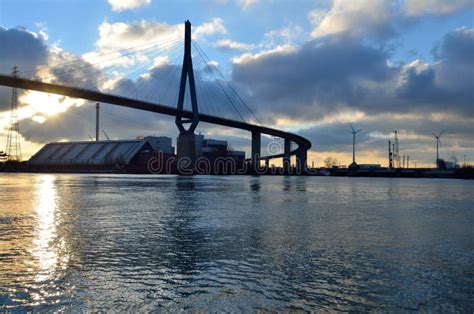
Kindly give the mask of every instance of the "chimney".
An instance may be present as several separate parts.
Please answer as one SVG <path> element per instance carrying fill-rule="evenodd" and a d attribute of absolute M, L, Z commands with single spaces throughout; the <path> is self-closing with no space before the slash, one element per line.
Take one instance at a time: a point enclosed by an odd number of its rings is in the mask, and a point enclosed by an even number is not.
<path fill-rule="evenodd" d="M 99 141 L 99 119 L 100 109 L 100 105 L 98 102 L 96 105 L 96 141 Z"/>

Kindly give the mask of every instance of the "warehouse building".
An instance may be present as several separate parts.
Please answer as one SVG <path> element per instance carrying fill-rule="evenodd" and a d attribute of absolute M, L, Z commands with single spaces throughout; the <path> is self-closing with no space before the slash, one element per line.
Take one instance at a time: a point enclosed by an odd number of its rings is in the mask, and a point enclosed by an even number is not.
<path fill-rule="evenodd" d="M 174 149 L 171 145 L 171 138 L 159 137 L 146 137 L 133 140 L 86 141 L 72 142 L 55 142 L 47 144 L 31 158 L 28 162 L 29 167 L 33 170 L 75 172 L 147 172 L 146 166 L 150 157 L 157 156 L 160 151 L 163 158 L 168 158 L 174 155 Z"/>

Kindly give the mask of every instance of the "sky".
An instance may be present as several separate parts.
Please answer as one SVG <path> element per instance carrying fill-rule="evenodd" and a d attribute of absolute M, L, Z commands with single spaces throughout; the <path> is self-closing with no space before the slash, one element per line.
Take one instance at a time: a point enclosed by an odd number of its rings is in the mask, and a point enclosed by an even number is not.
<path fill-rule="evenodd" d="M 200 81 L 198 100 L 201 112 L 245 120 L 254 119 L 264 125 L 295 132 L 308 138 L 313 144 L 307 161 L 322 165 L 325 158 L 332 157 L 347 165 L 352 159 L 351 125 L 364 129 L 357 136 L 357 162 L 387 164 L 387 141 L 393 138 L 393 131 L 398 129 L 400 155 L 410 155 L 411 166 L 435 166 L 436 143 L 432 134 L 444 131 L 440 156 L 447 160 L 474 161 L 474 0 L 332 0 L 210 0 L 206 1 L 162 0 L 0 0 L 0 73 L 9 73 L 13 65 L 19 66 L 21 75 L 53 82 L 96 89 L 109 93 L 150 100 L 175 106 L 182 52 L 179 45 L 184 21 L 188 19 L 193 23 L 193 39 L 205 53 L 207 60 L 193 47 L 194 70 Z M 28 158 L 48 141 L 87 140 L 95 131 L 95 105 L 87 101 L 20 90 L 19 111 L 23 157 Z M 153 134 L 176 137 L 178 133 L 173 118 L 104 104 L 102 108 L 102 127 L 112 139 L 121 139 Z M 209 137 L 228 140 L 232 147 L 249 152 L 250 133 L 200 123 L 198 130 Z M 227 103 L 214 95 L 222 93 L 215 73 L 219 73 L 235 89 L 249 110 L 242 116 Z M 11 89 L 0 86 L 0 150 L 6 145 Z M 279 139 L 264 138 L 262 152 L 284 146 Z M 150 48 L 128 55 L 124 49 L 142 46 Z M 167 86 L 159 80 L 167 78 Z"/>

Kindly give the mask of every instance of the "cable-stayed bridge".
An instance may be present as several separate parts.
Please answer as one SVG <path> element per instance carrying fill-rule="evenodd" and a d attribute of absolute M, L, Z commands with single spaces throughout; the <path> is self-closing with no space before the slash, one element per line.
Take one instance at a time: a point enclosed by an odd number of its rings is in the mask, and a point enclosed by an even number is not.
<path fill-rule="evenodd" d="M 178 138 L 178 158 L 185 157 L 194 158 L 194 132 L 197 126 L 201 122 L 249 131 L 252 135 L 251 156 L 252 165 L 256 165 L 259 160 L 282 158 L 284 167 L 289 168 L 291 155 L 296 156 L 296 164 L 299 169 L 305 169 L 307 162 L 307 152 L 311 147 L 311 142 L 299 135 L 273 128 L 263 126 L 257 116 L 227 80 L 211 59 L 206 54 L 199 44 L 191 39 L 191 24 L 188 20 L 185 24 L 184 39 L 180 35 L 155 42 L 84 58 L 69 60 L 47 71 L 47 75 L 39 76 L 37 69 L 13 75 L 0 74 L 0 85 L 82 99 L 163 114 L 175 117 L 180 134 Z M 136 62 L 136 60 L 146 60 L 141 64 L 125 72 L 121 71 L 122 77 L 109 89 L 99 87 L 96 79 L 90 79 L 101 74 L 96 69 L 102 67 L 106 73 L 114 73 L 117 68 L 123 67 L 123 62 Z M 283 151 L 276 154 L 261 156 L 261 134 L 280 138 L 284 140 Z M 197 53 L 194 57 L 191 52 L 192 46 Z M 296 148 L 292 149 L 292 143 L 297 144 Z"/>

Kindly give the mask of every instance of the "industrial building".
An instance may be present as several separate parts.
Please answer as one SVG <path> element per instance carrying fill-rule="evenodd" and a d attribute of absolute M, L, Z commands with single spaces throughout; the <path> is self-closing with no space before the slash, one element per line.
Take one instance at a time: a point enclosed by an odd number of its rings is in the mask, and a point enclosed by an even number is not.
<path fill-rule="evenodd" d="M 198 134 L 200 135 L 195 135 L 196 153 L 196 157 L 205 157 L 210 159 L 214 159 L 220 157 L 229 157 L 239 162 L 245 162 L 245 151 L 239 151 L 229 150 L 227 141 L 212 139 L 205 139 L 204 135 Z"/>
<path fill-rule="evenodd" d="M 47 144 L 28 161 L 29 168 L 40 171 L 91 172 L 147 172 L 146 166 L 149 159 L 153 156 L 157 156 L 158 151 L 162 153 L 163 158 L 168 158 L 174 155 L 174 149 L 171 145 L 171 138 L 161 137 L 146 137 L 133 140 L 84 141 L 74 142 L 55 142 Z"/>

